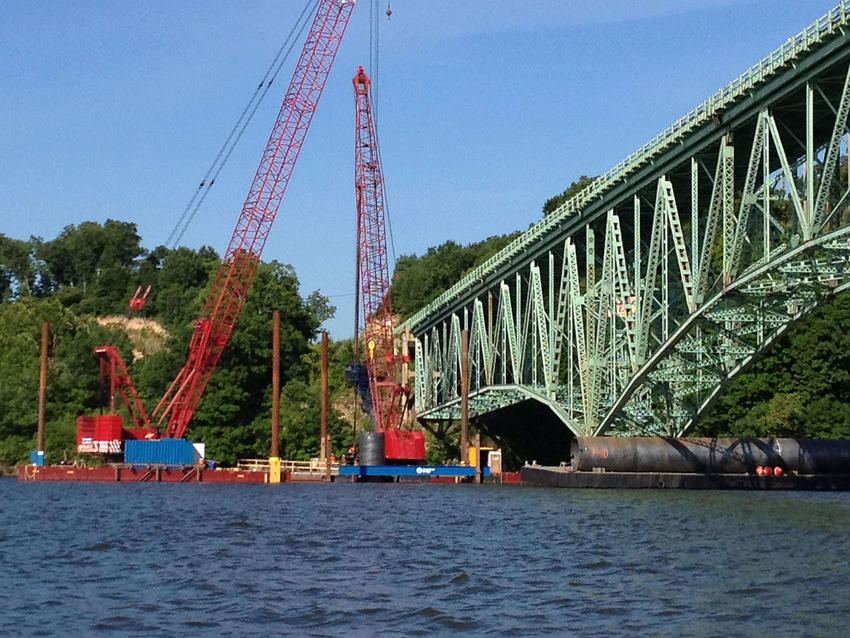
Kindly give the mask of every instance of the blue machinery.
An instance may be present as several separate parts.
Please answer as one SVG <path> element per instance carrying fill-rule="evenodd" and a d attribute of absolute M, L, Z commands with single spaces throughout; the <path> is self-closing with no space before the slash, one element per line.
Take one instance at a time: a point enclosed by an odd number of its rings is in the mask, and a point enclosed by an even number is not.
<path fill-rule="evenodd" d="M 850 186 L 847 173 L 847 121 L 850 108 L 850 2 L 844 1 L 645 144 L 405 322 L 416 341 L 416 407 L 418 419 L 434 422 L 460 418 L 461 334 L 469 330 L 470 417 L 484 417 L 528 401 L 546 408 L 575 435 L 685 435 L 726 382 L 740 372 L 794 322 L 850 284 Z"/>
<path fill-rule="evenodd" d="M 455 477 L 470 478 L 475 476 L 475 470 L 474 466 L 450 465 L 358 465 L 351 466 L 342 464 L 339 468 L 339 476 L 358 477 L 374 477 L 378 476 L 389 477 L 416 477 L 420 478 L 441 477 Z M 490 467 L 484 466 L 481 470 L 482 477 L 490 476 Z"/>

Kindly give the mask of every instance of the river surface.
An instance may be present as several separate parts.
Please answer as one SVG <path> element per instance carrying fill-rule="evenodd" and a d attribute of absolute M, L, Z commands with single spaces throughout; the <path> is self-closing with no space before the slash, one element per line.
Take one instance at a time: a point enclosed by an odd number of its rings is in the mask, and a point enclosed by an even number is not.
<path fill-rule="evenodd" d="M 462 485 L 369 484 L 303 484 L 265 485 L 24 483 L 5 478 L 0 481 L 0 635 L 137 636 L 414 636 L 418 635 L 733 636 L 850 636 L 850 493 L 578 490 Z"/>

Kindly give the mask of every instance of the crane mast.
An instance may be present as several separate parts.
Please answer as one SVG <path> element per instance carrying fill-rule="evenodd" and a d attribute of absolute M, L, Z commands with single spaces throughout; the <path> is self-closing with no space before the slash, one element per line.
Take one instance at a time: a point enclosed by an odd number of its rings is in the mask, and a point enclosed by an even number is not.
<path fill-rule="evenodd" d="M 391 374 L 394 361 L 392 308 L 389 287 L 390 282 L 386 246 L 384 186 L 370 97 L 370 81 L 362 67 L 358 67 L 353 83 L 355 94 L 355 187 L 359 260 L 359 274 L 364 323 L 365 358 L 372 404 L 371 414 L 373 429 L 379 432 L 398 427 L 401 415 L 394 400 L 401 390 Z"/>
<path fill-rule="evenodd" d="M 152 413 L 149 421 L 144 418 L 146 428 L 156 427 L 166 437 L 182 437 L 195 411 L 232 332 L 258 265 L 262 251 L 281 202 L 356 0 L 319 0 L 311 26 L 262 157 L 223 258 L 217 270 L 200 316 L 195 322 L 186 362 Z M 133 388 L 117 350 L 100 354 L 124 372 L 125 383 Z M 135 410 L 144 417 L 144 410 Z"/>
<path fill-rule="evenodd" d="M 423 432 L 402 429 L 401 424 L 410 387 L 398 380 L 398 365 L 410 360 L 405 355 L 395 352 L 393 333 L 393 313 L 390 292 L 390 281 L 386 245 L 385 205 L 384 184 L 378 143 L 371 105 L 370 81 L 363 68 L 359 66 L 353 81 L 355 96 L 355 189 L 357 216 L 358 269 L 364 321 L 365 361 L 371 401 L 371 416 L 373 432 L 383 438 L 383 456 L 389 461 L 420 461 L 424 459 L 425 444 Z"/>

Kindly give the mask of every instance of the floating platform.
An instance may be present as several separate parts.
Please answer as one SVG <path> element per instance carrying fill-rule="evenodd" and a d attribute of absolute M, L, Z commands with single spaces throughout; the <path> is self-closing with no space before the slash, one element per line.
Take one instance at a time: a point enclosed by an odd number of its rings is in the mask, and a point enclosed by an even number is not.
<path fill-rule="evenodd" d="M 788 490 L 843 491 L 850 490 L 850 474 L 819 474 L 815 475 L 787 474 L 780 476 L 758 476 L 753 474 L 729 473 L 612 472 L 573 471 L 569 468 L 531 465 L 521 468 L 522 485 L 542 487 L 578 488 L 640 489 L 705 489 L 728 490 Z"/>
<path fill-rule="evenodd" d="M 66 465 L 52 466 L 20 465 L 17 473 L 18 479 L 24 481 L 67 481 L 90 482 L 164 482 L 183 483 L 194 482 L 217 483 L 268 483 L 268 472 L 235 470 L 222 468 L 210 469 L 197 466 L 180 468 L 161 467 L 105 466 L 93 468 L 75 467 Z M 281 481 L 289 481 L 289 473 L 282 473 Z"/>
<path fill-rule="evenodd" d="M 162 466 L 136 467 L 125 465 L 110 465 L 94 468 L 76 467 L 68 465 L 44 466 L 30 464 L 17 466 L 17 478 L 22 481 L 120 482 L 219 483 L 268 483 L 268 471 L 222 468 L 211 469 L 202 467 L 166 467 Z M 392 480 L 410 482 L 452 483 L 468 481 L 474 477 L 474 467 L 457 465 L 447 466 L 424 465 L 418 466 L 344 466 L 339 466 L 339 474 L 333 473 L 330 480 Z M 322 482 L 326 480 L 324 472 L 299 473 L 284 469 L 281 473 L 281 482 Z M 492 476 L 488 466 L 482 473 L 482 482 L 498 484 L 520 484 L 520 472 L 507 472 Z"/>
<path fill-rule="evenodd" d="M 378 477 L 430 480 L 432 478 L 471 478 L 475 476 L 475 467 L 463 465 L 340 465 L 338 474 L 339 478 L 347 478 L 352 479 Z M 485 466 L 482 470 L 482 477 L 490 477 L 490 468 Z"/>

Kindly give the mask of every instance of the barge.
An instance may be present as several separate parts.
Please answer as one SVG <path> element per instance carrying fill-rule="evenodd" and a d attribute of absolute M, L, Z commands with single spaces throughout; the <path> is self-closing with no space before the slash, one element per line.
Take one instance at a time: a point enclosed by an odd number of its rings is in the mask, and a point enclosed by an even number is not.
<path fill-rule="evenodd" d="M 522 484 L 530 486 L 574 488 L 791 490 L 850 490 L 850 440 L 837 439 L 652 437 L 577 437 L 572 441 L 570 463 L 563 462 L 558 466 L 527 465 L 521 469 Z"/>
<path fill-rule="evenodd" d="M 798 490 L 843 491 L 850 490 L 850 474 L 784 474 L 780 476 L 733 473 L 655 472 L 574 471 L 568 467 L 529 465 L 520 470 L 522 485 L 537 487 L 629 489 L 700 489 L 723 490 Z"/>
<path fill-rule="evenodd" d="M 55 465 L 42 466 L 31 464 L 18 466 L 17 476 L 20 481 L 67 481 L 90 482 L 162 482 L 185 483 L 191 482 L 218 483 L 269 483 L 269 472 L 219 468 L 212 469 L 200 466 L 180 467 L 156 466 L 137 467 L 125 465 L 110 465 L 99 467 L 77 467 L 66 465 Z M 281 481 L 288 482 L 290 478 L 290 472 L 282 472 Z"/>

